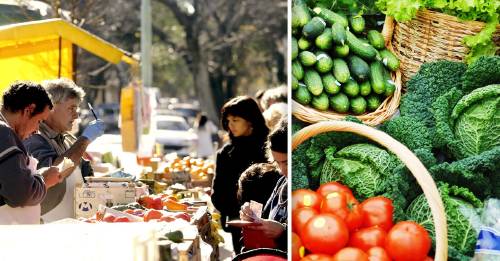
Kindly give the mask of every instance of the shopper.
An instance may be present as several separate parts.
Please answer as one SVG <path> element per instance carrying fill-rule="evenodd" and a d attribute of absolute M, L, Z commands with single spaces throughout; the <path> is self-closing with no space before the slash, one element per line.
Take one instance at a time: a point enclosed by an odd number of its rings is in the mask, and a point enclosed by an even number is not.
<path fill-rule="evenodd" d="M 202 158 L 207 158 L 211 157 L 215 154 L 213 142 L 213 136 L 217 134 L 217 129 L 213 123 L 208 119 L 206 115 L 200 113 L 197 117 L 195 121 L 194 128 L 198 138 L 196 143 L 197 157 Z"/>
<path fill-rule="evenodd" d="M 221 213 L 221 219 L 223 227 L 226 231 L 231 232 L 233 239 L 233 246 L 236 253 L 239 253 L 241 249 L 240 239 L 241 229 L 231 227 L 227 228 L 225 225 L 226 220 L 239 219 L 239 213 L 240 205 L 237 199 L 237 194 L 238 180 L 243 171 L 253 164 L 258 163 L 267 162 L 265 143 L 269 130 L 265 125 L 265 121 L 255 100 L 247 96 L 239 96 L 228 101 L 223 107 L 221 111 L 221 120 L 223 129 L 229 132 L 229 141 L 217 154 L 216 160 L 215 177 L 213 182 L 212 201 L 214 205 Z"/>
<path fill-rule="evenodd" d="M 52 107 L 52 103 L 48 94 L 41 85 L 28 82 L 18 82 L 11 85 L 3 95 L 3 102 L 0 112 L 0 224 L 40 224 L 40 203 L 44 198 L 49 188 L 60 182 L 61 176 L 56 167 L 52 167 L 36 170 L 36 160 L 28 155 L 27 151 L 22 142 L 39 128 L 39 123 L 48 117 Z"/>
<path fill-rule="evenodd" d="M 277 183 L 273 192 L 263 209 L 262 218 L 255 218 L 255 213 L 251 210 L 248 202 L 241 207 L 240 216 L 242 220 L 252 221 L 258 224 L 243 228 L 252 232 L 258 231 L 263 238 L 270 239 L 276 243 L 278 249 L 287 251 L 287 219 L 288 215 L 287 210 L 287 162 L 287 121 L 285 117 L 281 121 L 269 136 L 267 146 L 272 155 L 273 161 L 278 165 L 282 175 L 283 175 Z M 245 231 L 242 236 L 245 237 Z"/>
<path fill-rule="evenodd" d="M 237 193 L 238 199 L 241 205 L 252 200 L 256 202 L 260 203 L 264 205 L 267 201 L 271 195 L 274 189 L 277 182 L 281 177 L 280 171 L 276 165 L 272 163 L 258 163 L 252 165 L 243 172 L 239 179 L 238 184 L 238 191 Z"/>
<path fill-rule="evenodd" d="M 61 174 L 64 178 L 63 182 L 49 189 L 46 197 L 41 205 L 41 209 L 42 217 L 44 222 L 50 222 L 65 218 L 73 217 L 74 209 L 74 193 L 75 185 L 79 183 L 83 183 L 83 177 L 92 175 L 92 171 L 90 165 L 87 161 L 81 159 L 88 145 L 95 139 L 103 134 L 104 130 L 104 125 L 102 121 L 93 121 L 86 127 L 79 138 L 74 137 L 70 132 L 75 121 L 78 117 L 79 106 L 83 99 L 85 94 L 83 90 L 72 81 L 68 79 L 57 79 L 43 82 L 42 84 L 51 96 L 54 103 L 54 107 L 47 119 L 40 123 L 40 131 L 23 142 L 28 150 L 38 161 L 38 167 L 44 167 L 61 163 L 66 156 L 74 162 L 74 167 L 68 169 Z"/>

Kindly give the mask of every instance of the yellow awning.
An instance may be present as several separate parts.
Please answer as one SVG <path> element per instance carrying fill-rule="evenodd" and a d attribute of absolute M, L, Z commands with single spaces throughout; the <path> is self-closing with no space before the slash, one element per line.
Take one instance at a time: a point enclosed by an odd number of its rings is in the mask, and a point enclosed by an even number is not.
<path fill-rule="evenodd" d="M 132 57 L 126 52 L 112 44 L 62 19 L 49 19 L 44 20 L 0 26 L 0 69 L 2 73 L 2 77 L 0 77 L 0 93 L 15 80 L 26 80 L 39 81 L 61 77 L 73 78 L 73 51 L 72 44 L 79 46 L 109 62 L 116 64 L 122 61 L 133 66 L 138 66 L 138 61 Z"/>

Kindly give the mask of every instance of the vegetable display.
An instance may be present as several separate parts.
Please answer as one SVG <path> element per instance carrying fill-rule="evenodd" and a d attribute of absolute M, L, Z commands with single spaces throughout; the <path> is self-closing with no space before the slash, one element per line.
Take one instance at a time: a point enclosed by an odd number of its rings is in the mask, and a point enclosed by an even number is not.
<path fill-rule="evenodd" d="M 381 105 L 383 100 L 393 94 L 396 87 L 390 76 L 390 72 L 398 70 L 399 66 L 399 61 L 397 57 L 385 48 L 384 39 L 380 32 L 369 28 L 363 16 L 359 13 L 348 16 L 337 10 L 333 11 L 334 1 L 307 1 L 295 0 L 292 9 L 292 65 L 293 99 L 303 105 L 310 106 L 319 111 L 334 111 L 338 113 L 350 113 L 356 115 L 360 115 L 370 111 L 375 111 Z M 351 7 L 343 10 L 350 10 L 357 9 L 352 5 L 347 5 Z"/>

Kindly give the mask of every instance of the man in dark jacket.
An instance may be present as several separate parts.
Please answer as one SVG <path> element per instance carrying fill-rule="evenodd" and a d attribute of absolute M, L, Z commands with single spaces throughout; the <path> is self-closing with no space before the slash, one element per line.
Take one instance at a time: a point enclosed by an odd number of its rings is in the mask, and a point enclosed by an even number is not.
<path fill-rule="evenodd" d="M 29 157 L 22 141 L 38 130 L 40 122 L 47 118 L 52 107 L 52 103 L 48 94 L 39 84 L 24 82 L 16 82 L 3 95 L 3 102 L 0 112 L 0 224 L 36 224 L 40 219 L 40 208 L 39 204 L 45 197 L 47 188 L 53 186 L 59 182 L 61 178 L 57 168 L 51 167 L 36 171 L 36 160 Z"/>

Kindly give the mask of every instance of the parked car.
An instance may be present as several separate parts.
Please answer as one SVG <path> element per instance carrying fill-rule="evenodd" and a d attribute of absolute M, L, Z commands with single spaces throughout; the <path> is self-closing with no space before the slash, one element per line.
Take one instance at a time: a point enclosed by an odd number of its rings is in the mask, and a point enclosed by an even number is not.
<path fill-rule="evenodd" d="M 152 133 L 155 137 L 156 143 L 161 144 L 165 153 L 174 152 L 181 156 L 186 156 L 195 151 L 195 147 L 197 142 L 198 137 L 189 126 L 186 120 L 182 116 L 166 115 L 158 115 L 152 118 Z"/>
<path fill-rule="evenodd" d="M 176 112 L 183 116 L 189 124 L 191 126 L 192 126 L 196 117 L 200 111 L 199 107 L 192 104 L 186 103 L 177 103 L 173 104 L 169 104 L 168 109 Z"/>

